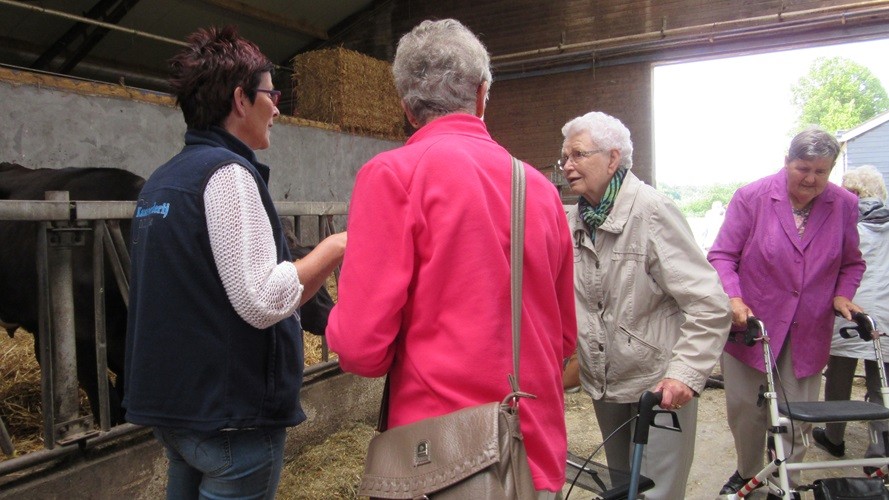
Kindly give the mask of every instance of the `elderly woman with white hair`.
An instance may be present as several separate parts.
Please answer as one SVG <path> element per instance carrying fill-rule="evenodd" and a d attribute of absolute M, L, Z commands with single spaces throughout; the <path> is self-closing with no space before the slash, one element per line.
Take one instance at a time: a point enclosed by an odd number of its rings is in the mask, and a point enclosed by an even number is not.
<path fill-rule="evenodd" d="M 562 129 L 564 139 L 561 158 L 557 163 L 578 201 L 567 213 L 574 241 L 574 282 L 578 328 L 578 346 L 581 387 L 593 397 L 594 409 L 604 439 L 616 433 L 604 443 L 609 468 L 629 470 L 632 426 L 621 427 L 638 412 L 638 399 L 645 390 L 662 391 L 662 407 L 676 412 L 682 432 L 653 428 L 642 462 L 641 474 L 653 479 L 656 485 L 644 495 L 651 500 L 685 498 L 685 489 L 694 454 L 698 396 L 723 349 L 732 319 L 729 304 L 716 273 L 699 249 L 687 221 L 669 198 L 642 182 L 631 172 L 633 147 L 628 129 L 616 118 L 600 112 L 592 112 L 569 121 Z M 673 425 L 669 415 L 659 414 L 656 423 Z"/>
<path fill-rule="evenodd" d="M 859 197 L 859 213 L 857 227 L 860 239 L 859 247 L 867 266 L 855 297 L 855 303 L 860 306 L 884 329 L 889 323 L 889 288 L 886 281 L 889 276 L 889 209 L 886 205 L 887 191 L 882 174 L 873 165 L 865 165 L 847 172 L 843 175 L 842 186 Z M 848 400 L 851 395 L 852 381 L 859 359 L 864 359 L 865 373 L 868 400 L 882 403 L 880 375 L 875 353 L 870 343 L 862 342 L 858 339 L 843 339 L 838 332 L 840 327 L 849 325 L 846 320 L 838 318 L 835 323 L 832 342 L 825 380 L 825 400 Z M 813 436 L 816 443 L 833 455 L 839 457 L 845 455 L 845 422 L 827 424 L 825 428 L 813 428 Z M 877 443 L 871 443 L 864 454 L 867 458 L 887 455 L 881 438 Z M 889 429 L 884 421 L 873 421 L 869 423 L 872 435 L 880 436 Z M 884 358 L 889 360 L 889 341 L 881 345 Z"/>
<path fill-rule="evenodd" d="M 326 338 L 344 370 L 372 378 L 389 373 L 388 427 L 393 428 L 472 406 L 501 400 L 511 389 L 506 375 L 513 370 L 510 306 L 510 196 L 512 165 L 511 154 L 491 138 L 482 119 L 491 82 L 490 59 L 482 43 L 460 22 L 448 19 L 421 23 L 399 41 L 392 69 L 407 119 L 418 129 L 403 147 L 377 155 L 359 170 L 350 204 L 348 227 L 349 241 L 339 283 L 339 299 L 330 316 Z M 560 361 L 573 352 L 576 340 L 572 283 L 571 240 L 557 188 L 535 168 L 523 164 L 526 180 L 525 232 L 520 362 L 521 390 L 536 395 L 536 399 L 522 399 L 520 423 L 534 484 L 541 498 L 554 498 L 564 485 L 567 449 Z"/>

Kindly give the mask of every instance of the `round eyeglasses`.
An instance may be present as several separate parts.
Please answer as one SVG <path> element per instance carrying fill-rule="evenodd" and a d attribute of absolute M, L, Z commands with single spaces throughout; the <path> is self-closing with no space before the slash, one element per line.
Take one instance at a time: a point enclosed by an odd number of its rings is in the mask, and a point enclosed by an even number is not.
<path fill-rule="evenodd" d="M 569 161 L 576 163 L 582 158 L 586 158 L 598 153 L 603 152 L 608 150 L 605 149 L 594 149 L 596 150 L 584 151 L 579 151 L 577 150 L 573 151 L 567 155 L 563 156 L 556 161 L 556 166 L 560 171 L 564 171 L 565 167 Z"/>

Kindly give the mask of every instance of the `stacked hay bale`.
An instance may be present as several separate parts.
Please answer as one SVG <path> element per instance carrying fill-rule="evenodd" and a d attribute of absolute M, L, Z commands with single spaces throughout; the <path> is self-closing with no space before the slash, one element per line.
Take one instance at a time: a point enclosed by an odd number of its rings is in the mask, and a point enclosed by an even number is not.
<path fill-rule="evenodd" d="M 369 134 L 391 139 L 402 139 L 404 135 L 404 119 L 395 88 L 390 63 L 342 48 L 332 48 L 297 55 L 293 60 L 296 109 L 293 115 L 312 120 L 335 124 L 345 131 L 363 134 Z"/>

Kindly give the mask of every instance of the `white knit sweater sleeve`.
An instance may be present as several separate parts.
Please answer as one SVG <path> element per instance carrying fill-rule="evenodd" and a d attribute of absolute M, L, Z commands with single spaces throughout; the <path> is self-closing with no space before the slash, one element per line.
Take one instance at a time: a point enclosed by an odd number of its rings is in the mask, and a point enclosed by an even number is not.
<path fill-rule="evenodd" d="M 260 197 L 256 181 L 246 168 L 236 163 L 219 168 L 211 177 L 204 192 L 205 212 L 210 243 L 216 266 L 230 302 L 239 316 L 251 325 L 259 329 L 264 329 L 293 314 L 298 307 L 303 290 L 295 266 L 289 261 L 277 262 L 274 240 L 270 223 Z"/>

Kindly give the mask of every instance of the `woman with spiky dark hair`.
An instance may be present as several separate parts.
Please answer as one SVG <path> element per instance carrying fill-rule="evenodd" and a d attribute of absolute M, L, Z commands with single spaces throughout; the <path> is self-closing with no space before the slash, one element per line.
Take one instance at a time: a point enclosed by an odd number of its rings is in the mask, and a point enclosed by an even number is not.
<path fill-rule="evenodd" d="M 271 169 L 258 161 L 253 151 L 267 148 L 281 92 L 272 87 L 272 65 L 255 44 L 241 38 L 233 27 L 203 29 L 188 37 L 188 46 L 173 58 L 171 85 L 188 127 L 183 150 L 154 172 L 142 189 L 134 217 L 124 399 L 128 421 L 153 428 L 169 459 L 167 494 L 169 498 L 274 498 L 282 467 L 285 429 L 306 420 L 299 402 L 303 368 L 302 330 L 296 308 L 312 297 L 344 255 L 345 233 L 330 236 L 299 262 L 293 262 L 267 185 Z"/>

